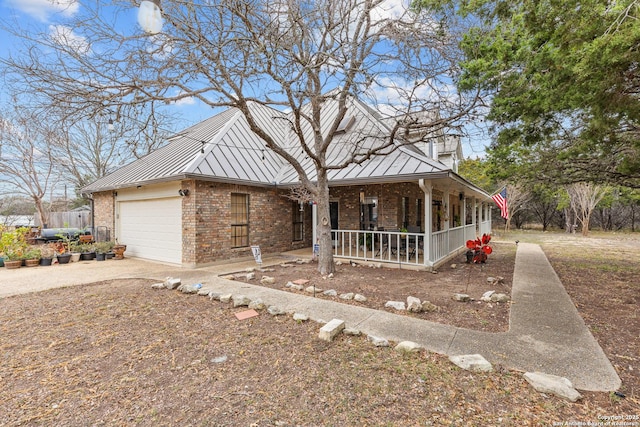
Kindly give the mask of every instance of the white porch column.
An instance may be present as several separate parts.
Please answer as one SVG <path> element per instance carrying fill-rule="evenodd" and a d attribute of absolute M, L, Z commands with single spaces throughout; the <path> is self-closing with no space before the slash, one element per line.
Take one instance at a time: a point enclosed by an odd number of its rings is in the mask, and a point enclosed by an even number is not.
<path fill-rule="evenodd" d="M 461 225 L 465 226 L 467 225 L 466 220 L 466 202 L 467 200 L 463 193 L 462 199 L 461 210 Z"/>
<path fill-rule="evenodd" d="M 318 220 L 317 216 L 317 206 L 315 202 L 312 205 L 312 249 L 314 244 L 318 243 L 317 234 L 317 224 Z"/>
<path fill-rule="evenodd" d="M 423 245 L 424 266 L 431 265 L 430 256 L 432 237 L 432 183 L 423 179 L 419 179 L 419 185 L 424 193 L 424 219 L 425 239 Z"/>
<path fill-rule="evenodd" d="M 443 191 L 443 205 L 444 221 L 443 230 L 449 230 L 450 226 L 450 218 L 451 214 L 450 209 L 450 198 L 449 189 L 447 186 Z"/>
<path fill-rule="evenodd" d="M 478 206 L 478 199 L 474 197 L 474 212 L 476 216 L 476 224 L 477 224 L 476 228 L 476 232 L 479 236 L 480 235 L 481 229 L 482 219 L 481 221 L 482 215 L 481 217 L 482 201 Z"/>
<path fill-rule="evenodd" d="M 476 231 L 476 236 L 477 234 L 477 226 L 478 228 L 477 219 L 477 200 L 474 196 L 472 199 L 472 224 L 473 224 Z"/>
<path fill-rule="evenodd" d="M 484 216 L 486 225 L 485 232 L 489 234 L 491 234 L 492 230 L 492 223 L 490 205 L 489 203 L 485 202 L 484 206 L 485 210 Z"/>

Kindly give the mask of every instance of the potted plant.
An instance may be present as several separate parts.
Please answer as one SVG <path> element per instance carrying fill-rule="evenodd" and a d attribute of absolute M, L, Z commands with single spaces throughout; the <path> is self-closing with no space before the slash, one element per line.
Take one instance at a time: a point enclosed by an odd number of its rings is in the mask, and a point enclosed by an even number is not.
<path fill-rule="evenodd" d="M 96 259 L 98 261 L 104 261 L 106 258 L 106 254 L 111 251 L 114 246 L 113 242 L 108 241 L 106 242 L 99 242 L 95 243 Z"/>
<path fill-rule="evenodd" d="M 80 260 L 81 256 L 80 245 L 79 241 L 75 240 L 70 240 L 68 243 L 68 250 L 71 254 L 71 257 L 70 262 L 77 262 Z"/>
<path fill-rule="evenodd" d="M 0 238 L 0 251 L 3 255 L 4 263 L 5 268 L 9 269 L 21 267 L 23 260 L 23 256 L 26 251 L 27 247 L 25 236 L 27 229 L 17 229 L 13 231 L 8 231 L 4 229 Z"/>
<path fill-rule="evenodd" d="M 126 250 L 127 246 L 123 244 L 120 244 L 116 242 L 112 249 L 115 254 L 115 259 L 124 259 L 124 253 Z"/>
<path fill-rule="evenodd" d="M 40 248 L 41 256 L 39 264 L 39 265 L 44 266 L 49 266 L 51 265 L 56 253 L 55 252 L 54 248 L 49 245 L 44 245 Z"/>
<path fill-rule="evenodd" d="M 57 246 L 57 252 L 58 250 L 57 258 L 59 264 L 66 264 L 70 262 L 72 255 L 70 251 L 72 240 L 69 233 L 60 233 L 55 235 L 61 240 Z"/>
<path fill-rule="evenodd" d="M 39 247 L 35 246 L 29 246 L 24 252 L 22 257 L 25 262 L 25 266 L 30 267 L 34 267 L 39 265 L 41 256 L 41 251 Z"/>
<path fill-rule="evenodd" d="M 78 250 L 80 253 L 80 259 L 83 260 L 91 260 L 95 258 L 96 257 L 96 253 L 95 244 L 93 243 L 83 243 L 78 245 Z"/>

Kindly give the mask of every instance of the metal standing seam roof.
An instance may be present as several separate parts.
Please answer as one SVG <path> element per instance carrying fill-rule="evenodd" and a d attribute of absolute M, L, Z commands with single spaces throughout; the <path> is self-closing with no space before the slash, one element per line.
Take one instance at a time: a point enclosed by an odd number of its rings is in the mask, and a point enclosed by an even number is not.
<path fill-rule="evenodd" d="M 295 168 L 266 147 L 261 138 L 251 131 L 246 119 L 239 109 L 230 108 L 183 131 L 170 140 L 168 144 L 83 188 L 83 192 L 90 193 L 168 181 L 194 178 L 232 182 L 248 185 L 274 185 L 288 186 L 299 184 L 299 178 Z M 417 150 L 401 146 L 386 155 L 373 157 L 360 165 L 352 164 L 343 169 L 329 171 L 329 177 L 332 185 L 344 185 L 355 182 L 396 182 L 409 179 L 426 178 L 430 175 L 447 176 L 451 171 L 442 163 L 429 158 Z M 389 128 L 362 103 L 352 98 L 347 113 L 355 116 L 354 124 L 345 132 L 336 135 L 327 154 L 328 164 L 339 164 L 348 156 L 356 141 L 363 147 L 371 147 L 389 134 Z M 251 108 L 251 113 L 260 126 L 268 132 L 270 136 L 287 147 L 292 137 L 286 121 L 277 119 L 287 117 L 285 113 L 255 103 Z M 316 180 L 315 166 L 298 144 L 292 144 L 289 149 L 307 171 L 309 179 Z M 323 113 L 326 120 L 322 127 L 324 131 L 336 117 L 338 110 L 337 101 L 328 101 Z M 312 131 L 309 125 L 303 129 L 306 138 L 311 138 Z"/>

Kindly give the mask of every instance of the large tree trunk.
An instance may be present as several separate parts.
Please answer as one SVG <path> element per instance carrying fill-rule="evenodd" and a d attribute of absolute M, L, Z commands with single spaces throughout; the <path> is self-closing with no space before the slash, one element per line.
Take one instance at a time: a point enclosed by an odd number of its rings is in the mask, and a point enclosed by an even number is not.
<path fill-rule="evenodd" d="M 40 223 L 43 229 L 47 226 L 48 222 L 48 213 L 43 205 L 42 200 L 42 199 L 34 196 L 33 198 L 38 216 L 39 216 Z"/>
<path fill-rule="evenodd" d="M 316 205 L 318 213 L 317 235 L 320 247 L 319 249 L 318 270 L 322 275 L 333 273 L 335 270 L 333 259 L 330 210 L 329 189 L 328 182 L 325 171 L 318 171 L 318 193 Z"/>

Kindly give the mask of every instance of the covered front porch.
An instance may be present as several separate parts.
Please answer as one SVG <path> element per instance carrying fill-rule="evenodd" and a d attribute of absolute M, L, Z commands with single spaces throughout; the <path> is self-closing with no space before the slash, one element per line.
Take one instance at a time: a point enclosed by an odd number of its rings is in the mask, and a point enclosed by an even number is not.
<path fill-rule="evenodd" d="M 491 200 L 489 195 L 458 176 L 454 175 L 433 179 L 422 179 L 412 182 L 380 184 L 332 188 L 331 217 L 333 256 L 339 258 L 377 262 L 422 268 L 433 268 L 466 249 L 466 241 L 491 232 Z M 317 223 L 317 214 L 314 208 L 313 224 Z M 317 241 L 314 228 L 314 241 Z"/>

